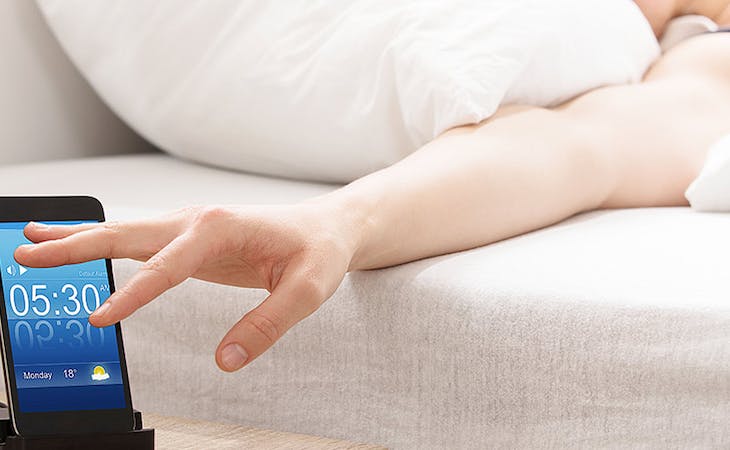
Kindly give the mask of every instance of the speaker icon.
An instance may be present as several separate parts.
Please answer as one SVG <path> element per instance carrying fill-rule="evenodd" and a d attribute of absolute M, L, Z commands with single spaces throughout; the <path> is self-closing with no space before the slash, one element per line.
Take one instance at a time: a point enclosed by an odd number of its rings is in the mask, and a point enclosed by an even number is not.
<path fill-rule="evenodd" d="M 15 265 L 11 265 L 6 268 L 6 271 L 10 276 L 23 275 L 29 270 L 25 267 L 20 265 L 16 267 Z"/>

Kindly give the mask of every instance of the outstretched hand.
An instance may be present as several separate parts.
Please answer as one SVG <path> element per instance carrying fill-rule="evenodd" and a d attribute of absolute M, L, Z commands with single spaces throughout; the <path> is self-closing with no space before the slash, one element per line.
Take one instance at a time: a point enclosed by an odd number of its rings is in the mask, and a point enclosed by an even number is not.
<path fill-rule="evenodd" d="M 196 207 L 184 209 L 156 219 L 131 222 L 113 222 L 67 226 L 49 226 L 31 222 L 25 229 L 25 236 L 35 244 L 20 246 L 14 254 L 20 264 L 31 267 L 49 267 L 78 263 L 105 258 L 130 258 L 144 262 L 139 271 L 90 316 L 89 321 L 99 327 L 111 325 L 125 318 L 163 293 L 190 277 L 235 286 L 267 289 L 270 294 L 266 300 L 242 317 L 223 338 L 216 352 L 216 362 L 225 372 L 238 370 L 267 350 L 290 328 L 316 310 L 338 287 L 347 271 L 356 245 L 347 238 L 348 227 L 336 222 L 337 213 L 317 203 L 294 206 L 252 207 Z"/>

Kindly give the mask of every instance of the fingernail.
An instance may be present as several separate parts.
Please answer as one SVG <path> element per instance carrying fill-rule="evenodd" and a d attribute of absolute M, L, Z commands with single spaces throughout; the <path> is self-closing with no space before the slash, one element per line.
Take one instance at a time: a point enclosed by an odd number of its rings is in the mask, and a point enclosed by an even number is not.
<path fill-rule="evenodd" d="M 50 227 L 47 225 L 41 223 L 35 222 L 29 222 L 29 224 L 28 225 L 39 231 L 45 231 L 49 229 Z"/>
<path fill-rule="evenodd" d="M 110 303 L 111 302 L 107 301 L 103 303 L 95 310 L 91 316 L 92 317 L 96 319 L 102 318 L 109 310 L 110 308 Z"/>
<path fill-rule="evenodd" d="M 241 345 L 236 343 L 232 343 L 223 348 L 221 355 L 221 362 L 226 369 L 231 371 L 236 370 L 242 367 L 248 358 L 248 355 Z"/>

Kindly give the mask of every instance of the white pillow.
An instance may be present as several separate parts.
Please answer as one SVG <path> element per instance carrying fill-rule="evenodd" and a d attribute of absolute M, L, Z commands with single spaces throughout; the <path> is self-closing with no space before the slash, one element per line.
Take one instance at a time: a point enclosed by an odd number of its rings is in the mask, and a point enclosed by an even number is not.
<path fill-rule="evenodd" d="M 705 164 L 699 176 L 690 186 L 686 192 L 686 197 L 695 210 L 706 212 L 730 212 L 730 134 L 715 144 L 709 151 Z"/>
<path fill-rule="evenodd" d="M 660 51 L 650 27 L 635 4 L 628 0 L 336 0 L 218 0 L 214 1 L 146 0 L 37 0 L 44 14 L 73 61 L 112 108 L 140 133 L 168 152 L 190 159 L 227 168 L 288 177 L 346 182 L 395 162 L 453 126 L 480 122 L 494 113 L 502 102 L 551 106 L 600 85 L 638 81 Z"/>

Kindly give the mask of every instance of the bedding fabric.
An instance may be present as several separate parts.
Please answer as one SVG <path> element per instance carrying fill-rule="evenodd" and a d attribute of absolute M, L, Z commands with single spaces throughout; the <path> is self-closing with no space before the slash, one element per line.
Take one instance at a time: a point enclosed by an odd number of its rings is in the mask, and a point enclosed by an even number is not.
<path fill-rule="evenodd" d="M 688 15 L 673 19 L 668 25 L 661 38 L 660 46 L 663 52 L 665 52 L 685 40 L 695 36 L 710 32 L 714 32 L 719 29 L 718 25 L 711 19 L 707 17 L 699 15 Z"/>
<path fill-rule="evenodd" d="M 659 53 L 658 43 L 639 8 L 630 0 L 444 0 L 246 1 L 110 0 L 99 2 L 80 0 L 37 0 L 46 19 L 76 65 L 113 109 L 139 132 L 166 151 L 186 158 L 241 171 L 326 181 L 349 181 L 399 160 L 451 127 L 479 122 L 492 115 L 500 104 L 512 103 L 551 106 L 597 86 L 638 81 Z"/>
<path fill-rule="evenodd" d="M 695 210 L 707 212 L 730 212 L 730 134 L 719 141 L 709 150 L 707 159 L 700 174 L 689 187 L 686 192 L 686 197 Z"/>
<path fill-rule="evenodd" d="M 730 448 L 730 286 L 727 281 L 727 256 L 730 252 L 730 214 L 700 214 L 684 208 L 605 211 L 581 215 L 562 224 L 483 248 L 381 270 L 349 274 L 333 298 L 248 368 L 232 375 L 219 372 L 212 357 L 218 341 L 237 318 L 264 298 L 264 293 L 189 281 L 123 322 L 135 406 L 146 411 L 350 439 L 406 449 L 441 448 Z M 92 193 L 104 201 L 112 218 L 133 218 L 192 203 L 289 203 L 329 191 L 333 186 L 270 179 L 227 172 L 180 162 L 163 154 L 1 167 L 2 194 Z M 114 264 L 120 285 L 132 275 L 138 264 L 123 260 Z"/>

